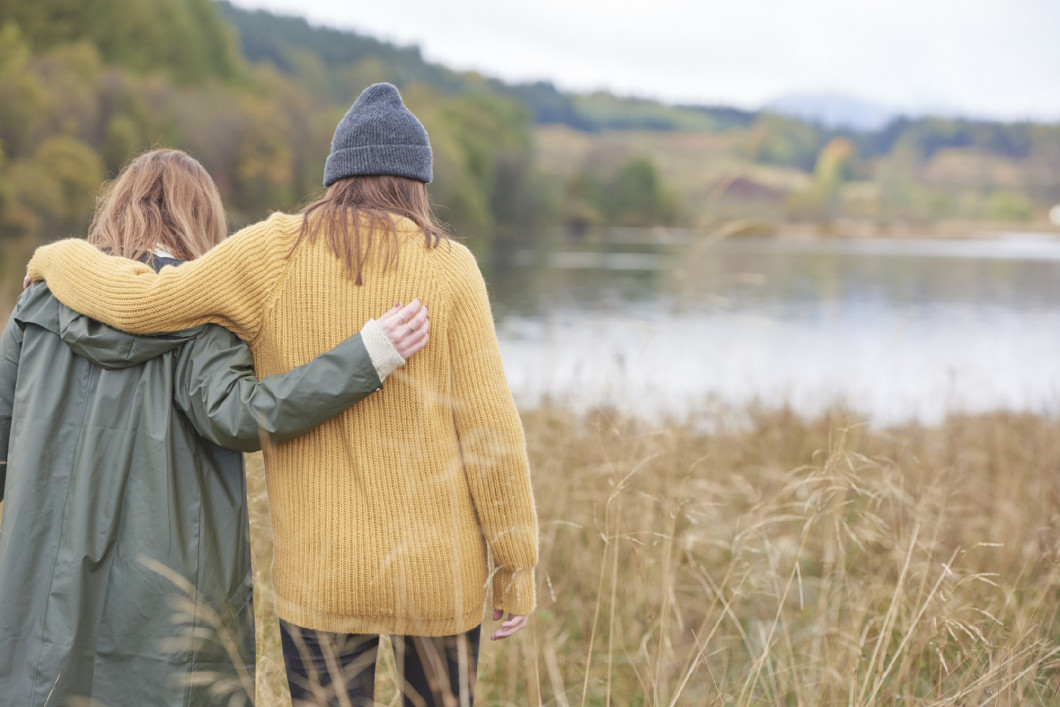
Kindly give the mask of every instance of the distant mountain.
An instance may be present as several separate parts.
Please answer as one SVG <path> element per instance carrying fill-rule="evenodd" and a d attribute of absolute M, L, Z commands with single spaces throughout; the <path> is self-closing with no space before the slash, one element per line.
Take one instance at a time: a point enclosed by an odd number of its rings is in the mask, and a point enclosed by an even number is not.
<path fill-rule="evenodd" d="M 881 129 L 890 121 L 901 116 L 901 111 L 875 102 L 836 92 L 822 92 L 818 93 L 798 93 L 785 95 L 768 103 L 763 109 L 786 115 L 833 129 L 848 129 L 860 131 L 873 131 Z"/>

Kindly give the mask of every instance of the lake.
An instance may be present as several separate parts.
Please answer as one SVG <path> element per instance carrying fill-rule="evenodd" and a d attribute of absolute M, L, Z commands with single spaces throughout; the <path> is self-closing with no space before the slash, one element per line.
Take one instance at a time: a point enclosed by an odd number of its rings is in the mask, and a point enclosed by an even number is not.
<path fill-rule="evenodd" d="M 882 425 L 916 419 L 930 424 L 952 411 L 975 412 L 1003 409 L 1055 415 L 1060 403 L 1060 237 L 1043 234 L 1004 234 L 959 240 L 855 240 L 713 239 L 684 231 L 610 231 L 602 244 L 552 237 L 549 249 L 513 251 L 486 271 L 506 370 L 519 404 L 532 407 L 546 396 L 581 409 L 605 403 L 641 415 L 741 409 L 754 402 L 773 408 L 785 404 L 810 415 L 840 403 Z"/>

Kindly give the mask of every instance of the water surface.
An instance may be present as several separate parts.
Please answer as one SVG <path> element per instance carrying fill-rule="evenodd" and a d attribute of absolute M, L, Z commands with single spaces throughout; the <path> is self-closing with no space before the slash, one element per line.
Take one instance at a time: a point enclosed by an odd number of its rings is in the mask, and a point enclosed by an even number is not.
<path fill-rule="evenodd" d="M 489 282 L 507 374 L 520 403 L 532 406 L 546 395 L 581 408 L 603 403 L 646 414 L 742 407 L 755 401 L 770 406 L 789 404 L 808 415 L 835 404 L 844 404 L 883 424 L 911 419 L 934 422 L 950 411 L 1016 410 L 1055 414 L 1060 400 L 1060 239 L 1025 233 L 959 240 L 839 240 L 711 239 L 683 233 L 622 231 L 609 234 L 606 245 L 564 240 L 548 250 L 518 250 L 489 270 Z"/>

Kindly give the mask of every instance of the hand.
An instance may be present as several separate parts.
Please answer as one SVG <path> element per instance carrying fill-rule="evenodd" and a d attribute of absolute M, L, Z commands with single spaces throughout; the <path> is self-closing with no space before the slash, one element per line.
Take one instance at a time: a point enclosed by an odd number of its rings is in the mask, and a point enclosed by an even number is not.
<path fill-rule="evenodd" d="M 508 620 L 504 621 L 499 629 L 490 636 L 491 640 L 503 639 L 514 634 L 523 628 L 526 624 L 528 617 L 524 615 L 517 615 L 509 613 Z M 493 613 L 493 620 L 497 621 L 502 619 L 504 612 L 499 609 L 495 609 Z"/>
<path fill-rule="evenodd" d="M 28 288 L 32 283 L 33 282 L 30 278 L 28 274 L 24 277 L 23 288 L 24 290 Z"/>
<path fill-rule="evenodd" d="M 407 305 L 398 304 L 376 321 L 403 359 L 407 359 L 424 347 L 428 341 L 429 319 L 427 307 L 417 298 Z"/>

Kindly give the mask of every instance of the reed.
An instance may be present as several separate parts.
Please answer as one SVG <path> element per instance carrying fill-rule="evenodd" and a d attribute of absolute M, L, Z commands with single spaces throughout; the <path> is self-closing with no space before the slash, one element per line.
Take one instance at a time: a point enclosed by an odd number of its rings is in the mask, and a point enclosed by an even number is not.
<path fill-rule="evenodd" d="M 581 414 L 547 406 L 524 415 L 541 525 L 540 606 L 529 628 L 506 642 L 483 645 L 477 701 L 490 705 L 706 705 L 1049 704 L 1060 695 L 1060 571 L 1060 421 L 1006 413 L 951 417 L 940 426 L 874 430 L 840 410 L 810 421 L 783 410 L 646 423 L 607 409 Z M 250 471 L 259 636 L 258 703 L 283 705 L 286 695 L 276 622 L 271 615 L 269 557 L 271 544 L 260 458 L 251 457 Z M 379 675 L 379 703 L 398 705 L 393 665 L 384 659 Z"/>

